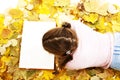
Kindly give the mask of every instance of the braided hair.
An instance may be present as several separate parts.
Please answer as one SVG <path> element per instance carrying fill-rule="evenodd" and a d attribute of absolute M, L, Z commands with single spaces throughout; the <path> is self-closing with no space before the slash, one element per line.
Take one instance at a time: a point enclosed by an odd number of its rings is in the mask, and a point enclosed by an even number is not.
<path fill-rule="evenodd" d="M 59 56 L 59 67 L 60 69 L 64 68 L 64 67 L 68 61 L 72 60 L 73 59 L 72 55 L 75 50 L 77 47 L 78 42 L 77 37 L 77 36 L 74 30 L 71 29 L 71 24 L 66 22 L 65 21 L 62 25 L 62 27 L 57 27 L 53 29 L 50 30 L 44 34 L 42 40 L 43 48 L 47 51 L 55 55 Z"/>

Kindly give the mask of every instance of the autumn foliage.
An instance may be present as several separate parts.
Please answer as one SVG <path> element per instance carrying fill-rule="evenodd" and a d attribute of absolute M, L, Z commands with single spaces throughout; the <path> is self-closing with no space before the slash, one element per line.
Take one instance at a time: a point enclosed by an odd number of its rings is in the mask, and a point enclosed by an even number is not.
<path fill-rule="evenodd" d="M 99 0 L 83 0 L 76 5 L 70 5 L 69 0 L 64 1 L 62 0 L 18 0 L 20 1 L 17 7 L 13 9 L 9 9 L 6 16 L 6 14 L 0 14 L 0 80 L 120 80 L 120 72 L 110 69 L 106 69 L 106 70 L 99 68 L 91 68 L 83 70 L 74 71 L 66 70 L 61 71 L 60 74 L 56 75 L 52 74 L 53 70 L 41 70 L 19 69 L 19 60 L 20 50 L 20 46 L 22 31 L 24 20 L 33 21 L 56 21 L 57 25 L 60 26 L 62 22 L 62 21 L 72 19 L 74 20 L 79 19 L 92 28 L 97 31 L 102 33 L 111 32 L 119 32 L 120 30 L 120 7 L 117 5 L 111 5 L 112 8 L 109 8 L 107 3 L 100 4 Z"/>

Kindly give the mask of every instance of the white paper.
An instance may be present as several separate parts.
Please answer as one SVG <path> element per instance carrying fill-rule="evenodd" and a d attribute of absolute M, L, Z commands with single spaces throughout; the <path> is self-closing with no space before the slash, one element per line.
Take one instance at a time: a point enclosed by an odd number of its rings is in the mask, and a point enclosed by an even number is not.
<path fill-rule="evenodd" d="M 22 39 L 21 44 L 20 59 L 19 68 L 28 68 L 32 69 L 30 68 L 39 69 L 54 69 L 54 55 L 50 54 L 46 51 L 43 49 L 42 42 L 42 37 L 44 33 L 50 29 L 55 27 L 56 25 L 56 23 L 54 22 L 39 22 L 29 21 L 25 21 L 23 27 Z"/>

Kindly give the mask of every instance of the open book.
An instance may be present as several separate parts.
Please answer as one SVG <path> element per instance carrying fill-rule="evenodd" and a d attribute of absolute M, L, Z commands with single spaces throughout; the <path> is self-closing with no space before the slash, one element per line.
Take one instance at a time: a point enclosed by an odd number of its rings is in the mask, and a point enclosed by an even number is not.
<path fill-rule="evenodd" d="M 54 28 L 56 27 L 56 23 L 54 22 L 43 22 L 37 21 L 39 22 L 31 21 L 25 21 L 23 26 L 22 39 L 21 44 L 20 57 L 19 68 L 38 69 L 54 69 L 54 55 L 50 54 L 46 51 L 43 49 L 42 44 L 42 38 L 45 32 L 47 32 L 49 29 Z"/>

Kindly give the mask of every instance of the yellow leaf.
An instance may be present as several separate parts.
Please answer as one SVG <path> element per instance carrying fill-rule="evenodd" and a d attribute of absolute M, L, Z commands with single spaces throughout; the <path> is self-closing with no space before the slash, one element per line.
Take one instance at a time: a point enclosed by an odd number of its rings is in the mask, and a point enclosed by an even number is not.
<path fill-rule="evenodd" d="M 105 26 L 104 22 L 105 24 L 105 17 L 101 17 L 103 16 L 99 17 L 99 20 L 97 24 L 95 25 L 96 31 L 103 33 L 106 31 L 105 28 L 106 30 Z"/>
<path fill-rule="evenodd" d="M 42 14 L 50 14 L 50 10 L 49 6 L 45 5 L 40 5 L 39 8 L 39 13 Z"/>
<path fill-rule="evenodd" d="M 71 76 L 68 76 L 64 74 L 64 75 L 60 77 L 60 80 L 71 80 L 70 77 Z"/>
<path fill-rule="evenodd" d="M 53 17 L 57 12 L 57 8 L 53 7 L 50 7 L 50 17 Z"/>
<path fill-rule="evenodd" d="M 6 63 L 10 62 L 10 57 L 4 56 L 2 56 L 1 61 Z"/>
<path fill-rule="evenodd" d="M 91 14 L 86 14 L 82 16 L 82 19 L 88 22 L 91 22 L 93 24 L 98 20 L 99 16 L 100 15 L 93 13 L 89 13 Z"/>
<path fill-rule="evenodd" d="M 79 74 L 76 79 L 77 80 L 89 80 L 90 78 L 91 77 L 87 74 L 86 70 L 81 70 L 79 73 Z"/>
<path fill-rule="evenodd" d="M 42 0 L 42 4 L 48 6 L 54 6 L 54 0 Z"/>
<path fill-rule="evenodd" d="M 10 14 L 8 15 L 10 15 L 14 18 L 23 18 L 23 12 L 21 10 L 17 9 L 10 9 L 8 13 Z"/>
<path fill-rule="evenodd" d="M 0 60 L 0 74 L 6 71 L 7 67 L 5 64 L 6 63 Z"/>
<path fill-rule="evenodd" d="M 115 77 L 117 78 L 113 79 L 114 80 L 120 80 L 120 77 Z M 110 78 L 110 80 L 111 80 L 111 79 Z"/>
<path fill-rule="evenodd" d="M 92 76 L 90 80 L 100 80 L 100 78 L 96 76 L 93 76 L 93 78 Z"/>
<path fill-rule="evenodd" d="M 42 75 L 38 77 L 40 77 L 40 80 L 46 79 L 44 80 L 50 80 L 54 78 L 54 74 L 53 76 L 52 71 L 43 70 L 42 73 Z"/>
<path fill-rule="evenodd" d="M 8 56 L 10 53 L 10 48 L 8 48 L 10 47 L 6 48 L 6 50 L 4 54 L 6 56 Z"/>
<path fill-rule="evenodd" d="M 12 31 L 10 29 L 4 28 L 6 29 L 3 29 L 1 34 L 0 34 L 2 38 L 10 38 L 12 34 Z"/>
<path fill-rule="evenodd" d="M 13 22 L 9 27 L 12 29 L 10 30 L 20 33 L 22 30 L 23 24 L 23 20 L 21 18 L 21 20 Z M 13 35 L 14 35 L 14 34 L 13 33 Z"/>
<path fill-rule="evenodd" d="M 0 14 L 0 25 L 3 24 L 4 24 L 4 15 L 2 14 Z"/>
<path fill-rule="evenodd" d="M 9 73 L 5 72 L 4 74 L 3 72 L 2 78 L 5 80 L 13 80 L 13 75 Z"/>
<path fill-rule="evenodd" d="M 113 15 L 111 15 L 111 20 L 113 21 L 117 21 L 115 22 L 120 23 L 120 12 L 117 13 Z"/>
<path fill-rule="evenodd" d="M 19 59 L 16 57 L 8 57 L 10 58 L 10 62 L 9 66 L 12 65 L 10 66 L 15 66 L 18 62 Z"/>
<path fill-rule="evenodd" d="M 0 46 L 7 43 L 8 41 L 8 39 L 0 39 Z M 1 38 L 1 37 L 0 36 L 0 38 Z"/>
<path fill-rule="evenodd" d="M 34 12 L 29 12 L 27 17 L 25 18 L 29 21 L 38 21 L 39 19 L 39 14 Z"/>
<path fill-rule="evenodd" d="M 112 27 L 114 32 L 120 32 L 120 23 L 115 22 L 117 21 L 112 21 L 113 26 Z"/>
<path fill-rule="evenodd" d="M 99 77 L 105 79 L 111 77 L 113 77 L 114 74 L 112 70 L 108 69 L 106 70 L 104 70 L 104 72 L 96 75 Z"/>
<path fill-rule="evenodd" d="M 113 31 L 118 32 L 120 31 L 120 17 L 119 19 L 120 15 L 120 12 L 117 13 L 112 16 L 111 17 L 111 21 L 113 25 L 113 27 L 112 25 Z"/>
<path fill-rule="evenodd" d="M 108 32 L 113 32 L 113 30 L 112 23 L 108 22 L 106 22 L 104 23 L 105 29 L 105 31 Z"/>

